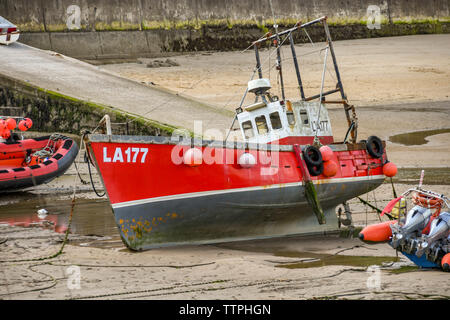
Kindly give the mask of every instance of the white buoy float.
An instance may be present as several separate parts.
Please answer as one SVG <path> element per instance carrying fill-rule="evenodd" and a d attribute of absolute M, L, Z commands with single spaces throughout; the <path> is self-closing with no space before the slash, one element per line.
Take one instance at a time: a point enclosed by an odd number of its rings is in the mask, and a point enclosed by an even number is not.
<path fill-rule="evenodd" d="M 239 157 L 238 162 L 238 163 L 241 167 L 245 168 L 249 168 L 253 167 L 256 163 L 256 159 L 255 158 L 252 154 L 248 153 L 244 153 Z"/>
<path fill-rule="evenodd" d="M 200 149 L 196 148 L 189 148 L 184 154 L 183 159 L 183 163 L 189 166 L 194 167 L 199 165 L 202 164 L 202 152 Z"/>
<path fill-rule="evenodd" d="M 47 216 L 48 212 L 46 209 L 40 209 L 37 211 L 38 217 L 39 219 L 43 219 Z"/>

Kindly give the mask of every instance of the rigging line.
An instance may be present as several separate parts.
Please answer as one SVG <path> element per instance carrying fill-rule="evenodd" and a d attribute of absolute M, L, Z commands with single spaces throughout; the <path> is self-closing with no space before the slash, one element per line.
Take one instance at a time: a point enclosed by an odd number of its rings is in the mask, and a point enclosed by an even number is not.
<path fill-rule="evenodd" d="M 241 53 L 243 53 L 250 49 L 253 45 L 256 45 L 253 43 L 258 42 L 264 38 L 266 37 L 267 33 L 266 34 L 260 37 L 259 39 L 255 41 L 247 47 L 247 48 L 240 52 Z"/>
<path fill-rule="evenodd" d="M 192 89 L 200 83 L 207 79 L 207 77 L 203 77 L 189 87 L 177 92 L 176 91 L 176 95 L 180 95 L 187 91 Z M 170 97 L 166 100 L 165 100 L 157 105 L 157 106 L 143 114 L 141 117 L 145 117 L 145 116 L 163 106 L 165 103 L 171 99 L 171 97 Z M 253 72 L 255 73 L 255 72 L 259 70 L 263 71 L 262 66 L 266 63 L 268 59 L 266 59 L 260 66 L 259 68 L 255 67 Z M 128 125 L 129 124 L 133 122 L 138 118 L 134 118 L 127 121 Z M 282 44 L 284 43 L 287 38 L 287 37 L 283 40 Z M 269 58 L 274 53 L 272 52 L 269 56 Z M 226 105 L 221 108 L 222 109 L 227 106 Z M 254 45 L 252 43 L 252 45 L 250 47 Z"/>
<path fill-rule="evenodd" d="M 150 113 L 164 106 L 166 102 L 170 101 L 172 98 L 173 97 L 168 97 L 168 98 L 157 104 L 157 106 L 149 110 L 142 115 L 138 115 L 141 117 L 144 117 Z M 207 79 L 206 78 L 205 76 L 204 78 L 202 78 L 193 84 L 189 87 L 175 93 L 176 96 L 179 96 L 185 92 L 185 91 L 193 89 L 196 86 L 201 82 Z M 129 124 L 137 120 L 137 118 L 138 117 L 134 116 L 135 117 L 127 121 L 128 125 Z"/>
<path fill-rule="evenodd" d="M 268 68 L 269 72 L 271 68 L 270 65 L 270 60 L 271 56 L 273 56 L 276 51 L 277 50 L 272 50 L 274 51 L 271 51 L 266 59 L 262 62 L 260 68 L 255 67 L 255 71 L 258 71 L 259 68 L 261 70 L 261 72 L 265 71 L 265 69 L 263 69 L 263 65 L 264 65 L 269 62 L 269 66 Z M 279 46 L 280 46 L 280 49 L 284 43 L 289 37 L 289 36 L 292 32 L 291 30 L 285 37 Z M 269 50 L 270 52 L 270 49 Z"/>
<path fill-rule="evenodd" d="M 251 81 L 256 73 L 256 72 L 260 70 L 262 73 L 263 71 L 267 72 L 262 66 L 266 64 L 270 59 L 270 57 L 276 52 L 274 49 L 273 51 L 269 53 L 268 57 L 263 61 L 259 67 L 259 68 L 255 66 L 253 70 L 252 76 L 251 76 L 249 81 Z M 281 43 L 280 46 L 281 47 L 287 39 L 288 39 L 289 35 L 292 31 L 291 32 L 287 34 L 287 35 Z M 247 93 L 247 90 L 244 94 L 244 98 L 242 101 L 244 100 Z M 268 70 L 270 71 L 271 68 L 269 64 Z M 222 108 L 222 109 L 226 107 L 226 105 L 225 104 Z M 242 106 L 242 103 L 241 104 L 240 106 Z"/>
<path fill-rule="evenodd" d="M 163 106 L 166 102 L 170 100 L 170 96 L 169 99 L 165 100 L 157 105 L 157 106 L 143 114 L 141 117 L 145 117 L 145 116 Z M 206 80 L 206 76 L 195 83 L 190 87 L 176 93 L 176 95 L 178 95 L 182 94 L 189 89 L 193 89 L 196 86 L 201 82 L 205 80 Z M 287 35 L 279 46 L 280 48 L 286 40 L 292 32 L 292 31 L 287 34 Z M 255 66 L 256 72 L 259 68 L 262 72 L 262 65 L 266 63 L 267 59 L 260 66 L 258 69 Z M 129 124 L 137 120 L 137 118 L 135 118 L 130 120 L 126 122 Z M 256 44 L 252 43 L 249 47 L 249 48 Z M 272 52 L 269 56 L 270 59 L 270 57 L 273 53 Z M 264 38 L 264 36 L 260 38 L 260 39 Z M 223 106 L 222 109 L 224 108 Z"/>
<path fill-rule="evenodd" d="M 303 28 L 304 31 L 308 38 L 310 42 L 313 47 L 316 47 L 314 43 L 309 35 L 309 34 L 306 29 L 307 28 Z M 333 79 L 333 80 L 337 82 L 337 80 L 333 75 L 329 69 L 327 65 L 327 71 Z M 320 53 L 319 51 L 319 57 L 320 55 L 321 51 Z"/>
<path fill-rule="evenodd" d="M 142 115 L 140 115 L 140 117 L 144 117 L 150 113 L 162 107 L 168 101 L 173 97 L 169 97 L 169 98 L 160 103 L 155 107 L 146 112 Z M 176 93 L 176 95 L 179 95 L 190 89 L 192 89 L 196 86 L 201 82 L 207 79 L 206 77 L 205 77 L 200 79 L 200 80 L 196 82 L 190 87 Z M 259 68 L 255 66 L 254 70 L 254 74 L 259 69 L 262 71 L 262 65 L 266 63 L 268 59 L 266 57 L 266 60 L 262 63 L 261 64 Z M 137 120 L 137 117 L 134 116 L 134 117 L 126 122 L 129 124 Z M 280 48 L 286 40 L 292 32 L 293 31 L 289 32 L 280 45 Z M 221 109 L 225 109 L 226 105 L 221 108 Z M 273 52 L 269 54 L 269 58 L 273 53 Z M 247 92 L 244 94 L 244 98 L 246 96 Z M 97 126 L 96 130 L 99 127 Z"/>
<path fill-rule="evenodd" d="M 306 29 L 307 28 L 302 28 L 303 32 L 304 31 L 308 38 L 312 46 L 315 47 L 315 45 L 310 36 L 309 35 L 309 34 Z"/>
<path fill-rule="evenodd" d="M 305 56 L 318 52 L 320 53 L 327 48 L 327 46 L 325 47 L 316 49 L 316 50 L 309 51 L 309 52 L 298 55 L 296 56 L 300 57 Z M 293 60 L 293 58 L 289 58 L 289 60 Z"/>
<path fill-rule="evenodd" d="M 327 62 L 328 52 L 328 48 L 327 46 L 324 61 L 324 65 L 322 74 L 321 89 L 320 88 L 319 105 L 318 116 L 317 118 L 315 132 L 315 136 L 314 140 L 318 140 L 319 124 L 320 116 L 322 105 L 322 99 L 324 83 L 326 66 Z"/>

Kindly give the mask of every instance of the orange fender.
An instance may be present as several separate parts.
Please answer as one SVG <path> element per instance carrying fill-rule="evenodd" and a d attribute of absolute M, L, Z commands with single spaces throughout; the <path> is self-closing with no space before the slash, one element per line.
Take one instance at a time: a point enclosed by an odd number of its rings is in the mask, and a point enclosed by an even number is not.
<path fill-rule="evenodd" d="M 392 231 L 390 225 L 397 223 L 396 219 L 391 221 L 388 221 L 381 223 L 370 225 L 364 228 L 359 234 L 360 240 L 369 243 L 376 243 L 385 242 L 389 241 L 392 236 Z"/>
<path fill-rule="evenodd" d="M 448 253 L 442 258 L 441 265 L 444 271 L 449 272 L 450 272 L 450 253 Z"/>

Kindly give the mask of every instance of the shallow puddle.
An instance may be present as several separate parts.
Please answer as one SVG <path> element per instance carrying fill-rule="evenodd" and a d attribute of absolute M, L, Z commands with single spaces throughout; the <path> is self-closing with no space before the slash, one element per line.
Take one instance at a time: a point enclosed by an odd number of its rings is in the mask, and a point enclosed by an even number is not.
<path fill-rule="evenodd" d="M 450 185 L 450 169 L 445 167 L 441 168 L 424 168 L 424 178 L 423 185 Z M 393 183 L 409 184 L 418 185 L 420 178 L 422 168 L 399 168 L 397 175 L 393 179 Z"/>
<path fill-rule="evenodd" d="M 395 143 L 402 144 L 407 146 L 418 145 L 423 145 L 429 142 L 426 138 L 435 135 L 445 133 L 450 133 L 450 128 L 445 129 L 437 129 L 420 131 L 405 133 L 394 135 L 389 137 L 389 141 Z"/>
<path fill-rule="evenodd" d="M 234 250 L 250 252 L 256 252 L 269 254 L 280 258 L 276 260 L 266 260 L 275 264 L 275 267 L 292 269 L 305 268 L 313 268 L 334 265 L 360 267 L 368 267 L 374 265 L 382 266 L 386 264 L 388 265 L 400 261 L 400 257 L 390 256 L 359 256 L 340 254 L 317 253 L 315 248 L 310 248 L 305 251 L 286 250 L 284 244 L 276 244 L 285 240 L 279 238 L 271 240 L 258 240 L 245 242 L 227 243 L 214 245 L 217 247 Z M 300 242 L 305 241 L 311 243 L 311 240 L 320 242 L 326 239 L 321 236 L 316 237 L 312 236 L 299 236 L 297 237 L 290 237 L 291 241 L 296 241 Z M 284 262 L 280 257 L 291 258 Z"/>
<path fill-rule="evenodd" d="M 0 224 L 7 224 L 12 226 L 33 227 L 41 227 L 53 230 L 59 233 L 63 233 L 67 230 L 71 209 L 71 199 L 62 200 L 47 196 L 38 196 L 33 194 L 23 193 L 14 193 L 0 196 Z M 109 246 L 119 241 L 121 243 L 119 235 L 111 208 L 107 199 L 76 199 L 71 226 L 71 234 L 86 236 L 97 236 L 96 239 L 104 239 L 104 241 L 99 240 L 91 242 L 93 244 L 81 243 L 82 245 L 97 246 Z M 48 212 L 46 216 L 38 216 L 38 211 L 42 209 Z"/>
<path fill-rule="evenodd" d="M 298 252 L 292 251 L 286 252 L 280 251 L 282 252 L 275 252 L 275 256 L 278 256 L 294 258 L 299 258 L 299 261 L 293 261 L 276 265 L 276 267 L 293 269 L 300 268 L 309 268 L 335 265 L 361 267 L 368 267 L 374 265 L 380 265 L 388 263 L 398 262 L 400 258 L 387 256 L 354 256 L 344 255 L 322 254 L 307 252 Z"/>

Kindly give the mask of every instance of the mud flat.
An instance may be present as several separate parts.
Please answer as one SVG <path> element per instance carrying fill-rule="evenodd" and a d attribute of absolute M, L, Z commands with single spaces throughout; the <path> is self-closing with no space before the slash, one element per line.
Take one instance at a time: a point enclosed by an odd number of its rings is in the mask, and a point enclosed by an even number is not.
<path fill-rule="evenodd" d="M 412 102 L 449 101 L 450 69 L 449 62 L 450 34 L 424 35 L 334 41 L 333 43 L 345 91 L 350 102 L 356 106 L 390 105 Z M 149 83 L 191 96 L 213 105 L 232 111 L 237 107 L 249 81 L 256 63 L 253 50 L 225 52 L 201 52 L 169 57 L 180 66 L 148 68 L 146 63 L 129 63 L 104 65 L 100 68 L 140 82 Z M 323 64 L 324 51 L 318 53 L 317 49 L 324 48 L 325 43 L 306 43 L 295 45 L 306 95 L 313 95 L 319 92 Z M 274 67 L 276 55 L 274 48 L 270 49 L 262 47 L 261 58 L 263 75 L 271 80 L 272 92 L 279 94 L 279 88 Z M 287 98 L 292 99 L 300 98 L 292 60 L 286 59 L 283 65 L 283 74 Z M 325 90 L 333 89 L 336 83 L 331 74 L 332 64 L 330 59 L 327 64 L 329 70 L 326 74 Z M 287 57 L 290 50 L 289 46 L 282 48 L 282 56 Z"/>
<path fill-rule="evenodd" d="M 53 259 L 38 261 L 17 261 L 47 256 L 59 251 L 63 236 L 38 228 L 4 227 L 0 228 L 2 259 L 0 273 L 0 299 L 250 299 L 449 299 L 448 274 L 436 270 L 420 271 L 402 256 L 396 258 L 395 251 L 385 244 L 366 246 L 356 239 L 345 239 L 336 237 L 314 238 L 292 238 L 217 245 L 168 248 L 135 253 L 122 248 L 94 248 L 68 244 L 63 254 Z M 370 265 L 378 265 L 379 285 L 371 285 L 374 272 Z M 79 271 L 79 283 L 73 279 L 74 270 Z M 81 243 L 75 236 L 72 241 Z"/>
<path fill-rule="evenodd" d="M 211 245 L 164 248 L 141 252 L 127 250 L 120 240 L 108 202 L 104 199 L 77 199 L 71 227 L 72 232 L 62 254 L 50 259 L 38 260 L 52 256 L 60 250 L 64 239 L 64 228 L 55 233 L 55 226 L 67 226 L 70 213 L 70 194 L 50 195 L 37 192 L 0 198 L 0 250 L 2 254 L 0 265 L 0 299 L 231 299 L 449 299 L 450 285 L 447 274 L 439 270 L 421 270 L 402 255 L 398 254 L 387 244 L 368 245 L 356 238 L 357 231 L 331 235 L 308 237 L 292 237 Z M 387 217 L 380 218 L 354 198 L 350 201 L 354 227 L 375 223 Z M 382 208 L 392 196 L 391 184 L 386 183 L 372 193 L 361 197 Z M 36 211 L 41 208 L 47 208 L 49 215 L 44 219 L 37 219 Z M 433 185 L 433 189 L 446 193 L 450 193 L 450 185 Z M 410 184 L 396 184 L 396 190 L 399 194 L 410 188 Z M 75 271 L 80 274 L 79 283 L 73 276 Z M 1 219 L 6 214 L 14 219 Z M 374 282 L 375 273 L 379 280 Z"/>

